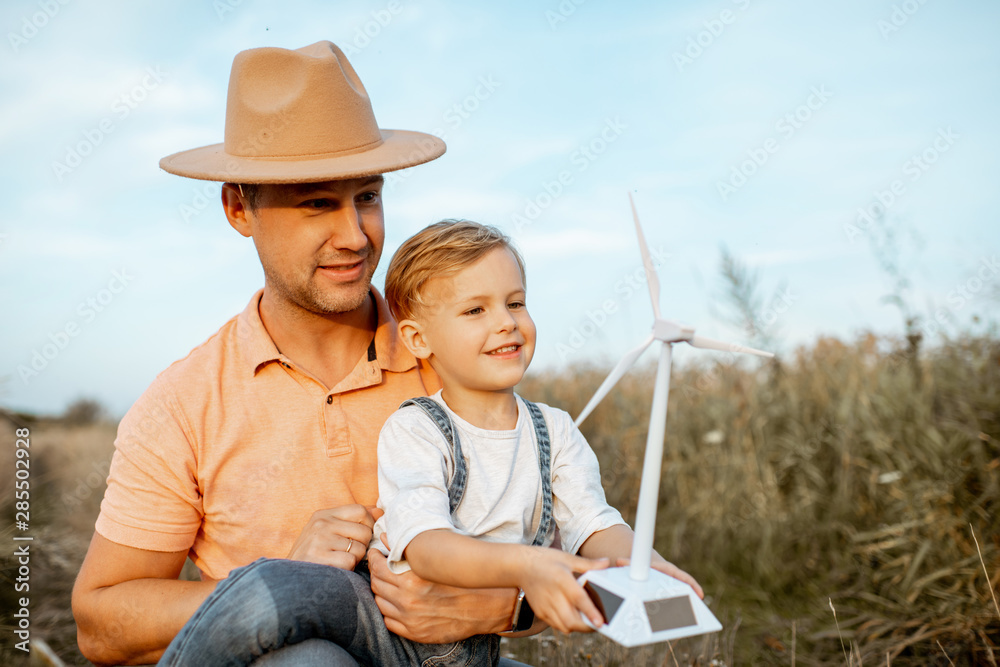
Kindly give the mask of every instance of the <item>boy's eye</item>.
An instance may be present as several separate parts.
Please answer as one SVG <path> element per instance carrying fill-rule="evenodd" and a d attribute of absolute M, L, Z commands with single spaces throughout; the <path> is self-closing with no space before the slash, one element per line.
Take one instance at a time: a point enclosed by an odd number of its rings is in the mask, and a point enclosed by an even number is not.
<path fill-rule="evenodd" d="M 517 309 L 525 307 L 525 306 L 524 302 L 520 301 L 514 301 L 509 304 L 508 307 L 512 309 Z"/>
<path fill-rule="evenodd" d="M 480 307 L 475 307 L 470 309 L 465 312 L 466 315 L 477 315 L 485 311 Z"/>

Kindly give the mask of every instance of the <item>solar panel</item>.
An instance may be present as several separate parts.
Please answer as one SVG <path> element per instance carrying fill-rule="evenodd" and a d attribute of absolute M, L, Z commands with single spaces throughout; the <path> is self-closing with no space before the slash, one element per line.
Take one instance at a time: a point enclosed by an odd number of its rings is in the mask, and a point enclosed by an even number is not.
<path fill-rule="evenodd" d="M 623 602 L 623 598 L 589 581 L 584 584 L 584 589 L 602 614 L 606 623 L 610 623 L 616 613 Z"/>
<path fill-rule="evenodd" d="M 685 596 L 648 601 L 644 602 L 652 633 L 697 625 L 697 621 L 689 597 Z"/>

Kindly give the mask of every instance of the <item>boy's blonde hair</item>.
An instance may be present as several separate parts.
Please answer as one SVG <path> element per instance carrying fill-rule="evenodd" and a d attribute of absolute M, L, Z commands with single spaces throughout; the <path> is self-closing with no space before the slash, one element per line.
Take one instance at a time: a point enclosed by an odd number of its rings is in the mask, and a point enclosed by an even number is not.
<path fill-rule="evenodd" d="M 523 259 L 509 237 L 497 228 L 466 220 L 444 220 L 427 227 L 404 242 L 391 259 L 385 281 L 385 299 L 392 314 L 399 321 L 412 318 L 417 308 L 425 306 L 421 293 L 428 280 L 453 274 L 473 264 L 495 248 L 506 248 L 515 257 L 523 280 L 526 284 L 525 267 Z"/>

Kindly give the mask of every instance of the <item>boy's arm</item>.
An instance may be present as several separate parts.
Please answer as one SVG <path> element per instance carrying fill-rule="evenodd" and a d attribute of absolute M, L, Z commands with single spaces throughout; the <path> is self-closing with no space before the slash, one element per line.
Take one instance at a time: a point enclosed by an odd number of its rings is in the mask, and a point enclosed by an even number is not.
<path fill-rule="evenodd" d="M 619 524 L 603 530 L 597 531 L 585 540 L 579 551 L 580 555 L 589 558 L 608 558 L 617 566 L 624 566 L 629 563 L 634 535 L 633 531 L 627 526 Z M 654 550 L 651 557 L 651 567 L 688 584 L 693 588 L 700 598 L 704 598 L 703 590 L 696 580 L 689 574 L 667 561 Z"/>
<path fill-rule="evenodd" d="M 553 549 L 516 544 L 490 543 L 444 529 L 423 532 L 413 538 L 406 547 L 405 558 L 415 573 L 422 578 L 444 584 L 461 587 L 516 587 L 524 590 L 535 614 L 562 632 L 592 630 L 579 618 L 582 611 L 596 625 L 602 624 L 601 615 L 577 581 L 574 573 L 607 567 L 607 562 L 589 560 Z"/>
<path fill-rule="evenodd" d="M 432 582 L 422 578 L 411 570 L 397 575 L 390 570 L 387 557 L 377 549 L 373 548 L 368 551 L 368 562 L 371 575 L 371 586 L 376 603 L 383 615 L 388 629 L 396 634 L 421 643 L 451 643 L 473 635 L 501 633 L 510 638 L 519 638 L 541 633 L 550 626 L 538 615 L 529 629 L 512 632 L 513 616 L 519 591 L 515 588 L 461 588 Z M 555 542 L 549 548 L 559 549 L 557 529 Z M 388 549 L 388 543 L 383 533 L 382 540 Z"/>
<path fill-rule="evenodd" d="M 627 525 L 619 524 L 595 532 L 584 541 L 579 550 L 581 556 L 594 558 L 599 557 L 605 557 L 616 563 L 617 559 L 630 558 L 634 534 Z M 654 560 L 661 559 L 654 551 Z"/>

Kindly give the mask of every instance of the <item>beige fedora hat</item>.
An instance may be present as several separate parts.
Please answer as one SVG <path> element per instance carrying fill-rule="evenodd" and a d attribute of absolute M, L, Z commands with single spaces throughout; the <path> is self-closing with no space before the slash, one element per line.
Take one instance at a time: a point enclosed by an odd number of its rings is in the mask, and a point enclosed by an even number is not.
<path fill-rule="evenodd" d="M 411 131 L 379 129 L 366 90 L 342 50 L 328 40 L 295 50 L 267 47 L 242 51 L 234 58 L 228 92 L 224 143 L 184 151 L 162 158 L 160 167 L 170 173 L 196 179 L 242 183 L 299 183 L 362 177 L 392 171 L 428 162 L 442 155 L 446 149 L 444 142 L 433 135 Z"/>

